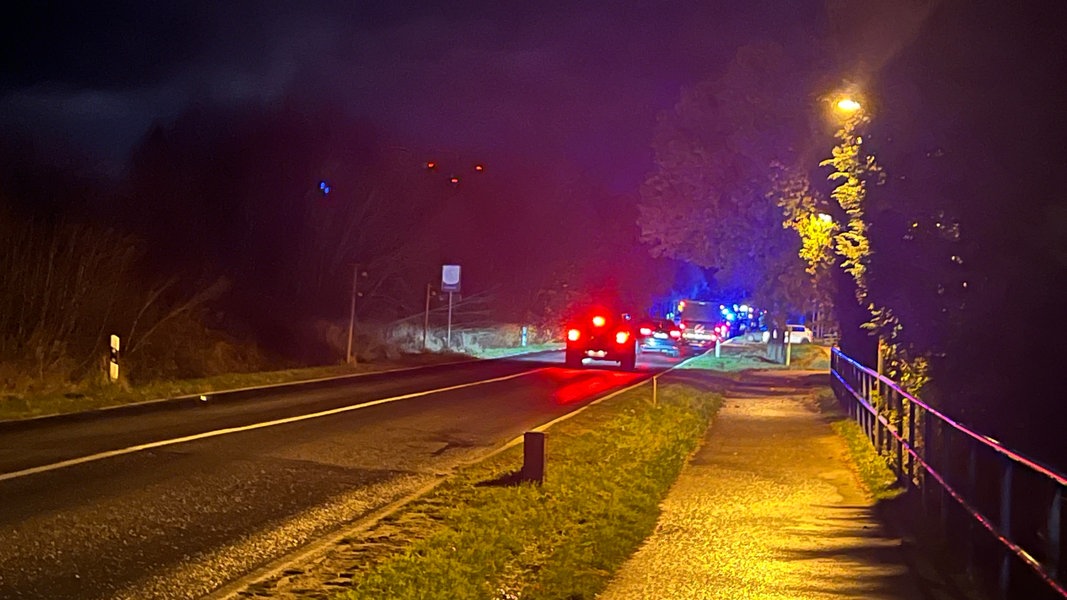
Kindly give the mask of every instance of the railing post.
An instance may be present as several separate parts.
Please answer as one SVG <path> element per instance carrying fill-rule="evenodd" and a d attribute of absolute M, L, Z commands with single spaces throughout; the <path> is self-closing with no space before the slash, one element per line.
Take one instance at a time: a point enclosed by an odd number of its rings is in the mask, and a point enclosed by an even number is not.
<path fill-rule="evenodd" d="M 948 524 L 948 505 L 949 495 L 945 486 L 950 486 L 954 483 L 950 480 L 951 443 L 950 445 L 948 438 L 949 433 L 944 423 L 939 420 L 938 432 L 939 456 L 939 465 L 938 470 L 946 485 L 940 486 L 939 503 L 939 520 L 942 533 L 947 536 L 950 535 Z"/>
<path fill-rule="evenodd" d="M 967 485 L 965 493 L 965 498 L 968 503 L 974 503 L 977 492 L 977 464 L 976 447 L 972 442 L 969 446 L 967 469 Z M 967 519 L 967 539 L 965 544 L 966 560 L 966 567 L 968 575 L 975 573 L 974 554 L 975 523 L 973 519 Z"/>
<path fill-rule="evenodd" d="M 1053 579 L 1058 577 L 1061 554 L 1061 518 L 1063 490 L 1059 485 L 1055 485 L 1052 499 L 1050 505 L 1047 523 L 1047 537 L 1048 543 L 1046 568 Z"/>
<path fill-rule="evenodd" d="M 920 480 L 920 495 L 925 514 L 928 518 L 932 511 L 930 498 L 931 492 L 930 488 L 933 484 L 928 469 L 937 467 L 931 463 L 933 454 L 932 449 L 933 443 L 932 432 L 933 428 L 932 424 L 933 420 L 929 418 L 931 416 L 924 411 L 922 423 L 922 450 L 920 454 L 923 462 L 925 464 L 924 471 Z"/>
<path fill-rule="evenodd" d="M 903 425 L 904 414 L 903 409 L 903 398 L 894 390 L 890 390 L 890 397 L 895 400 L 892 402 L 894 419 L 893 425 L 895 435 L 893 439 L 895 445 L 896 461 L 896 470 L 898 479 L 905 479 L 904 460 L 904 453 L 903 446 L 904 442 Z"/>
<path fill-rule="evenodd" d="M 1001 479 L 999 524 L 1000 534 L 1006 539 L 1011 539 L 1011 498 L 1013 463 L 1006 459 L 1002 461 L 1004 466 Z M 999 573 L 999 589 L 1001 598 L 1007 599 L 1010 585 L 1010 576 L 1012 552 L 1008 548 L 1003 548 Z"/>
<path fill-rule="evenodd" d="M 909 399 L 907 402 L 908 410 L 908 433 L 907 437 L 908 445 L 912 452 L 918 453 L 919 449 L 916 439 L 916 425 L 915 421 L 918 413 L 915 408 L 915 403 Z M 918 462 L 913 454 L 909 453 L 908 456 L 909 466 L 908 471 L 910 480 L 909 485 L 914 486 L 918 473 L 917 468 Z"/>
<path fill-rule="evenodd" d="M 872 421 L 872 425 L 874 429 L 874 445 L 879 456 L 885 456 L 884 441 L 885 435 L 880 417 L 881 417 L 881 407 L 869 398 L 868 400 L 873 412 Z M 876 384 L 879 381 L 875 380 Z"/>

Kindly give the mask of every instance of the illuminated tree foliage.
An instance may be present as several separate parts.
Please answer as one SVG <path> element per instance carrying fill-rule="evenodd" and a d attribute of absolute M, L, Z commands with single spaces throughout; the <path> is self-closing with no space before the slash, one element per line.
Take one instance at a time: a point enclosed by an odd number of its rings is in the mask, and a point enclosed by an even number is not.
<path fill-rule="evenodd" d="M 790 169 L 777 165 L 777 170 L 773 178 L 774 186 L 768 197 L 781 208 L 783 217 L 782 227 L 794 231 L 800 241 L 798 255 L 806 265 L 805 270 L 810 278 L 812 307 L 819 313 L 818 320 L 823 323 L 831 321 L 828 317 L 833 305 L 834 284 L 832 274 L 834 263 L 834 238 L 839 228 L 827 212 L 826 201 L 812 188 L 810 180 L 806 174 L 796 169 Z"/>
<path fill-rule="evenodd" d="M 654 142 L 656 167 L 643 184 L 639 220 L 642 241 L 649 245 L 653 255 L 680 259 L 717 270 L 716 278 L 722 286 L 744 289 L 758 302 L 785 312 L 799 310 L 810 295 L 810 282 L 796 251 L 796 235 L 783 229 L 781 211 L 769 195 L 775 184 L 776 165 L 796 165 L 805 143 L 812 139 L 803 78 L 797 77 L 797 57 L 772 44 L 743 47 L 725 75 L 684 92 L 675 109 L 661 115 Z"/>
<path fill-rule="evenodd" d="M 855 294 L 857 301 L 866 309 L 869 319 L 861 326 L 882 341 L 880 349 L 886 361 L 886 374 L 897 381 L 909 392 L 918 394 L 929 381 L 929 357 L 924 353 L 917 353 L 899 340 L 904 325 L 894 311 L 880 302 L 869 300 L 868 271 L 872 253 L 866 211 L 867 186 L 872 180 L 877 186 L 885 182 L 885 174 L 873 155 L 865 152 L 860 128 L 870 123 L 870 119 L 865 113 L 857 112 L 849 117 L 835 135 L 839 142 L 833 149 L 831 157 L 819 163 L 833 169 L 829 179 L 838 183 L 830 193 L 847 217 L 846 229 L 833 235 L 834 250 L 842 259 L 840 267 L 851 276 L 856 286 Z"/>
<path fill-rule="evenodd" d="M 868 225 L 864 217 L 864 202 L 867 192 L 867 182 L 873 178 L 880 178 L 882 172 L 873 155 L 865 154 L 862 147 L 863 139 L 858 129 L 869 122 L 869 117 L 862 113 L 857 113 L 847 119 L 834 136 L 840 141 L 833 149 L 831 157 L 821 162 L 819 166 L 830 166 L 833 170 L 828 179 L 838 182 L 831 195 L 848 217 L 845 229 L 835 235 L 835 250 L 843 259 L 841 266 L 854 278 L 857 298 L 862 304 L 867 295 L 866 274 L 871 251 L 868 235 Z"/>

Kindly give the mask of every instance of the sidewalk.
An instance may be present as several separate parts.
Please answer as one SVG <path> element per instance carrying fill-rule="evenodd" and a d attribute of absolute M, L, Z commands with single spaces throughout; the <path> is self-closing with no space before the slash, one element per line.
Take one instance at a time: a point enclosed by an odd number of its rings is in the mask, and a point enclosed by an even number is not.
<path fill-rule="evenodd" d="M 723 406 L 704 442 L 665 499 L 655 532 L 625 565 L 599 599 L 604 600 L 725 599 L 923 599 L 905 563 L 900 540 L 890 537 L 872 515 L 872 505 L 849 465 L 847 448 L 798 389 L 792 387 L 797 371 L 758 374 L 760 382 L 743 380 L 727 391 Z"/>

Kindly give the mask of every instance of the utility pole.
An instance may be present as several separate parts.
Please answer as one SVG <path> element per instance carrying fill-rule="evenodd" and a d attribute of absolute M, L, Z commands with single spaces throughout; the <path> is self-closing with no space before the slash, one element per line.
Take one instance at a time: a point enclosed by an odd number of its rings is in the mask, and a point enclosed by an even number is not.
<path fill-rule="evenodd" d="M 355 364 L 355 357 L 353 353 L 353 345 L 354 327 L 356 300 L 358 287 L 359 271 L 359 265 L 357 262 L 354 266 L 350 307 L 350 319 L 348 333 L 346 357 L 346 364 Z"/>
<path fill-rule="evenodd" d="M 426 288 L 425 309 L 424 316 L 423 339 L 422 347 L 425 351 L 427 348 L 427 344 L 428 330 L 430 305 L 432 287 L 432 283 L 427 283 Z"/>

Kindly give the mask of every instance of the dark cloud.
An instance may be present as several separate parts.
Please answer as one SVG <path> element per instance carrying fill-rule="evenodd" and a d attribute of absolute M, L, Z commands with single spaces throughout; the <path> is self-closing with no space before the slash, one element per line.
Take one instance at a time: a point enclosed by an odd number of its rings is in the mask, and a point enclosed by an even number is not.
<path fill-rule="evenodd" d="M 425 144 L 531 156 L 552 155 L 603 172 L 604 179 L 638 181 L 628 173 L 645 168 L 649 135 L 656 113 L 674 103 L 679 89 L 723 67 L 736 47 L 754 37 L 783 36 L 797 20 L 813 20 L 818 14 L 811 3 L 796 3 L 789 11 L 772 2 L 718 8 L 700 3 L 653 2 L 630 6 L 614 3 L 532 3 L 323 2 L 303 3 L 238 1 L 157 3 L 117 2 L 99 6 L 60 2 L 32 4 L 5 21 L 5 70 L 0 80 L 0 107 L 4 129 L 71 138 L 113 163 L 122 161 L 128 148 L 154 121 L 172 119 L 190 102 L 226 105 L 275 102 L 284 97 L 319 98 L 344 105 L 355 116 L 372 119 L 396 136 Z"/>

